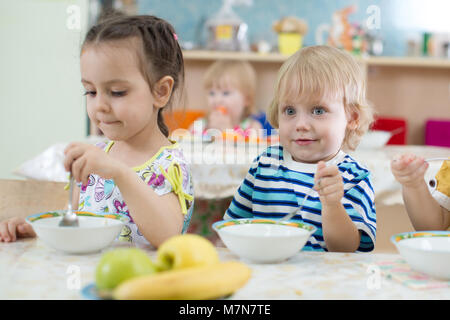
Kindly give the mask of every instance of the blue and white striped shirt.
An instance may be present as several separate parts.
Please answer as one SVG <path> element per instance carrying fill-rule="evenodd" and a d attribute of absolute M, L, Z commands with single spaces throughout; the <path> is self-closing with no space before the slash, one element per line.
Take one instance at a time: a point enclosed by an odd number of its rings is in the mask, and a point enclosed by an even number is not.
<path fill-rule="evenodd" d="M 309 194 L 300 214 L 293 217 L 293 220 L 309 223 L 317 227 L 316 231 L 307 242 L 302 250 L 327 251 L 322 230 L 322 218 L 321 214 L 322 206 L 317 192 L 312 189 L 317 165 L 294 161 L 289 153 L 279 145 L 269 147 L 255 159 L 243 182 L 236 192 L 230 205 L 223 219 L 251 218 L 269 218 L 278 219 L 300 207 L 305 197 Z M 344 195 L 341 202 L 349 216 L 361 234 L 361 239 L 357 252 L 367 252 L 374 249 L 376 233 L 376 214 L 374 200 L 374 192 L 370 179 L 369 171 L 358 163 L 355 159 L 341 151 L 334 158 L 326 162 L 328 166 L 332 164 L 337 165 L 343 178 L 344 186 Z"/>

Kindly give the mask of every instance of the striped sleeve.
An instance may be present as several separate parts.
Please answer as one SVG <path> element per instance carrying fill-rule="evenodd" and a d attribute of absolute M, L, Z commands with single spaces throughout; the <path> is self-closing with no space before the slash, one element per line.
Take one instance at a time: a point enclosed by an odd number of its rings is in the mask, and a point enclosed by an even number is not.
<path fill-rule="evenodd" d="M 356 252 L 368 252 L 373 250 L 375 246 L 376 234 L 376 213 L 374 201 L 374 191 L 371 182 L 371 177 L 368 170 L 359 166 L 356 162 L 344 162 L 340 167 L 344 181 L 345 188 L 342 203 L 349 216 L 361 233 L 361 237 L 359 246 Z"/>
<path fill-rule="evenodd" d="M 259 156 L 253 163 L 248 172 L 245 178 L 240 186 L 236 192 L 229 207 L 224 215 L 224 219 L 253 218 L 253 209 L 252 200 L 254 189 L 255 176 L 258 166 L 259 160 Z"/>

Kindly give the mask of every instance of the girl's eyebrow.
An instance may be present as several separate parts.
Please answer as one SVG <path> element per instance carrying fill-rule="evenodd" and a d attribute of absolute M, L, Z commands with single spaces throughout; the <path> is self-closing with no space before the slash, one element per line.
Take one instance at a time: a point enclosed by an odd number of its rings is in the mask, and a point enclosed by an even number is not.
<path fill-rule="evenodd" d="M 108 81 L 107 81 L 102 84 L 106 85 L 118 83 L 122 83 L 127 84 L 131 83 L 127 80 L 121 79 L 113 79 Z M 92 84 L 91 82 L 85 79 L 81 79 L 81 82 L 84 83 L 88 84 Z"/>

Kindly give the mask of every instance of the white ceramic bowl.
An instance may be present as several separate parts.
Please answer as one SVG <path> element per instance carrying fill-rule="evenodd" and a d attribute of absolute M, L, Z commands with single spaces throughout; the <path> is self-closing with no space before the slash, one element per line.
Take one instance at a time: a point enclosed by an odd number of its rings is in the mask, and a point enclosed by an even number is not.
<path fill-rule="evenodd" d="M 440 279 L 450 280 L 450 231 L 424 231 L 422 232 L 410 232 L 398 234 L 391 237 L 391 240 L 395 245 L 401 255 L 413 270 L 422 272 L 432 277 Z"/>
<path fill-rule="evenodd" d="M 370 130 L 362 137 L 360 142 L 358 146 L 358 149 L 373 149 L 380 148 L 386 145 L 392 135 L 391 132 L 378 130 Z"/>
<path fill-rule="evenodd" d="M 36 214 L 27 217 L 26 220 L 33 228 L 39 238 L 50 247 L 71 254 L 81 254 L 97 252 L 111 244 L 114 239 L 119 235 L 125 223 L 129 221 L 127 217 L 115 214 L 109 214 L 103 215 L 86 212 L 76 212 L 79 219 L 79 227 L 60 227 L 59 223 L 65 211 L 55 211 Z"/>
<path fill-rule="evenodd" d="M 279 223 L 277 220 L 265 219 L 235 219 L 233 220 L 224 220 L 216 222 L 212 226 L 229 250 L 236 254 L 240 257 L 258 263 L 273 263 L 282 261 L 291 257 L 300 251 L 306 243 L 310 236 L 316 231 L 316 227 L 309 224 L 289 221 Z"/>

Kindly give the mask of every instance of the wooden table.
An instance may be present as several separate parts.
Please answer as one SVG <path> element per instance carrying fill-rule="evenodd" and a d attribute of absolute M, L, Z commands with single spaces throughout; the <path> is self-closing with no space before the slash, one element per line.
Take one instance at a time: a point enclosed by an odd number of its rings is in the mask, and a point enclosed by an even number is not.
<path fill-rule="evenodd" d="M 397 260 L 401 258 L 398 254 L 376 254 L 300 252 L 285 262 L 274 264 L 248 264 L 252 270 L 252 276 L 248 283 L 228 299 L 277 300 L 314 299 L 450 299 L 450 288 L 446 282 L 439 282 L 447 287 L 430 289 L 413 289 L 395 280 L 387 278 L 380 271 L 384 262 Z M 13 243 L 0 243 L 0 299 L 83 299 L 80 289 L 94 282 L 95 268 L 101 256 L 102 252 L 86 255 L 71 255 L 62 253 L 48 247 L 39 238 L 21 240 Z M 225 248 L 218 248 L 221 261 L 239 259 Z M 143 248 L 153 259 L 157 253 L 154 249 Z M 129 245 L 117 242 L 105 250 Z"/>

